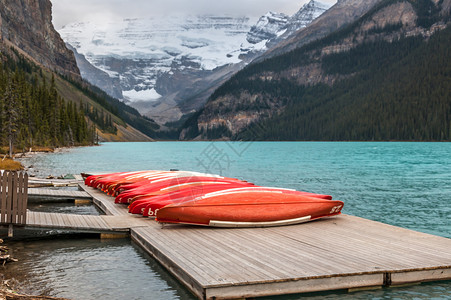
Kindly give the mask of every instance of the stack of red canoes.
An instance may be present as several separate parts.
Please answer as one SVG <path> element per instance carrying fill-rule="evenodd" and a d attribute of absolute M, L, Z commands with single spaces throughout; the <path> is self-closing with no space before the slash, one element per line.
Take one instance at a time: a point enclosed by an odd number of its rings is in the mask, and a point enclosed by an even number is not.
<path fill-rule="evenodd" d="M 137 171 L 88 176 L 85 180 L 86 185 L 97 188 L 114 197 L 116 203 L 124 203 L 129 205 L 129 213 L 140 214 L 147 217 L 155 217 L 160 223 L 179 223 L 223 227 L 253 227 L 286 225 L 299 223 L 340 214 L 344 202 L 333 200 L 331 196 L 278 188 L 266 187 L 260 187 L 246 181 L 209 174 L 180 171 Z"/>

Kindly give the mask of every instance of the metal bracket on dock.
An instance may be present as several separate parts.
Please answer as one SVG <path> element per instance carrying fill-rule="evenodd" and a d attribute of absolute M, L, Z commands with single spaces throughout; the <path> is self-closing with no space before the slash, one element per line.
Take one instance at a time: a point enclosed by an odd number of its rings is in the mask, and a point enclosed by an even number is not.
<path fill-rule="evenodd" d="M 392 284 L 391 273 L 387 273 L 389 272 L 385 273 L 384 274 L 384 280 L 383 285 L 386 286 L 390 286 Z"/>

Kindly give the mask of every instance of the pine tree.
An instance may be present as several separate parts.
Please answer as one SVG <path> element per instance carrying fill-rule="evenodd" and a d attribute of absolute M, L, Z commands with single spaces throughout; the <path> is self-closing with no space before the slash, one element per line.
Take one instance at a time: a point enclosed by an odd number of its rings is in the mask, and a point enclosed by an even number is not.
<path fill-rule="evenodd" d="M 14 140 L 16 136 L 19 125 L 18 122 L 20 113 L 20 108 L 18 96 L 17 86 L 11 78 L 7 84 L 2 98 L 3 108 L 3 129 L 6 134 L 7 139 L 9 147 L 9 156 L 12 157 L 13 153 Z"/>

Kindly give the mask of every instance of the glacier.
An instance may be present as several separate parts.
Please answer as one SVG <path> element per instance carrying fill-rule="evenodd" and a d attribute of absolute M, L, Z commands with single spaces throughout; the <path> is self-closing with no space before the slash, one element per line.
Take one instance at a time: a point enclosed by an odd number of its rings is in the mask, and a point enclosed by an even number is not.
<path fill-rule="evenodd" d="M 123 101 L 138 109 L 142 114 L 159 117 L 158 105 L 153 103 L 169 100 L 162 107 L 168 111 L 168 105 L 176 106 L 182 101 L 208 89 L 208 82 L 203 79 L 213 77 L 216 85 L 219 77 L 211 76 L 215 71 L 224 72 L 224 66 L 241 64 L 241 68 L 269 47 L 301 28 L 306 26 L 331 6 L 312 0 L 291 17 L 284 14 L 270 12 L 259 19 L 245 16 L 187 15 L 156 16 L 145 18 L 127 18 L 119 20 L 104 19 L 86 20 L 65 25 L 58 30 L 63 40 L 73 48 L 93 66 L 119 83 Z M 186 82 L 182 84 L 176 81 L 192 80 L 192 84 Z M 184 89 L 183 93 L 175 95 L 180 88 Z M 175 114 L 178 118 L 184 111 Z M 199 107 L 190 104 L 185 107 Z M 79 66 L 83 77 L 84 70 Z"/>

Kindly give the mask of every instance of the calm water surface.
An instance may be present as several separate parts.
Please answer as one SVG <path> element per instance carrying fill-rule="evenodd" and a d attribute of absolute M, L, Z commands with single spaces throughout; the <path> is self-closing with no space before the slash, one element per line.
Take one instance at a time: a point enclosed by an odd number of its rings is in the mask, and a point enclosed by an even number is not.
<path fill-rule="evenodd" d="M 73 174 L 83 172 L 108 172 L 153 169 L 169 170 L 174 169 L 208 172 L 245 179 L 259 185 L 275 186 L 328 194 L 345 202 L 344 213 L 358 216 L 402 227 L 451 238 L 451 143 L 390 143 L 290 142 L 160 142 L 156 143 L 106 143 L 101 146 L 65 150 L 59 153 L 45 154 L 23 160 L 24 165 L 33 167 L 30 171 L 40 176 Z M 17 250 L 20 263 L 8 265 L 4 271 L 5 275 L 16 274 L 19 282 L 33 290 L 55 296 L 77 299 L 147 299 L 192 299 L 191 295 L 151 259 L 129 241 L 111 241 L 88 240 L 51 240 L 12 244 Z M 410 287 L 346 294 L 338 293 L 307 295 L 307 298 L 406 299 L 451 299 L 451 282 L 441 282 Z M 276 299 L 301 299 L 300 294 Z M 36 254 L 42 262 L 36 264 Z"/>

